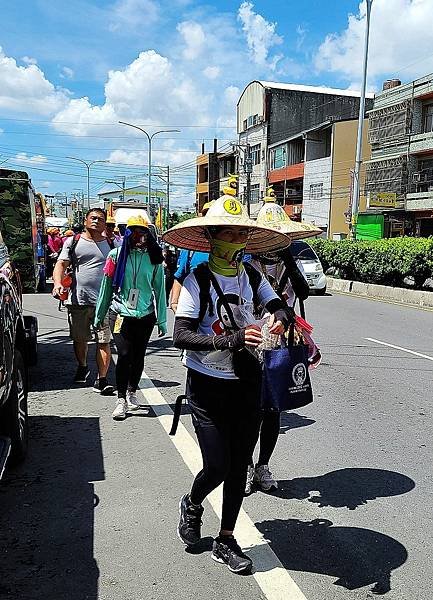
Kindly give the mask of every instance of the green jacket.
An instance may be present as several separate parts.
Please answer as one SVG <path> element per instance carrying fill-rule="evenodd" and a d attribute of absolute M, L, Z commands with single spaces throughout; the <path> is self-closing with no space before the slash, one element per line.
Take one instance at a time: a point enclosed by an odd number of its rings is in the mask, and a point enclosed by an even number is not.
<path fill-rule="evenodd" d="M 157 325 L 160 331 L 166 334 L 167 330 L 166 300 L 164 271 L 162 264 L 154 265 L 150 262 L 149 253 L 132 250 L 127 260 L 124 279 L 121 290 L 114 295 L 112 281 L 119 249 L 115 248 L 108 255 L 104 269 L 104 274 L 96 307 L 95 318 L 95 325 L 102 323 L 110 307 L 115 312 L 125 317 L 141 318 L 155 311 L 156 303 Z M 139 293 L 137 305 L 135 309 L 128 308 L 127 304 L 129 293 L 132 288 L 138 289 Z"/>

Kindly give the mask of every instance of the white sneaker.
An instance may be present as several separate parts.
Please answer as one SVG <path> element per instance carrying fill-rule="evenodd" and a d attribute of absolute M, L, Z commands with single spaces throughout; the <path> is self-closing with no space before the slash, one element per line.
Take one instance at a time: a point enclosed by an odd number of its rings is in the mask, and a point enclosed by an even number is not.
<path fill-rule="evenodd" d="M 254 476 L 254 483 L 263 491 L 269 491 L 274 488 L 277 489 L 279 484 L 275 481 L 271 472 L 269 469 L 268 465 L 259 465 L 261 466 L 256 466 Z"/>
<path fill-rule="evenodd" d="M 140 403 L 137 396 L 137 393 L 135 392 L 128 391 L 126 400 L 127 410 L 136 410 L 140 408 Z"/>
<path fill-rule="evenodd" d="M 112 414 L 112 418 L 115 420 L 124 420 L 126 417 L 126 410 L 127 406 L 126 404 L 126 400 L 122 398 L 118 398 L 114 410 Z"/>
<path fill-rule="evenodd" d="M 254 466 L 250 465 L 248 467 L 247 473 L 247 477 L 245 489 L 245 495 L 250 495 L 252 492 L 253 483 L 255 472 Z"/>

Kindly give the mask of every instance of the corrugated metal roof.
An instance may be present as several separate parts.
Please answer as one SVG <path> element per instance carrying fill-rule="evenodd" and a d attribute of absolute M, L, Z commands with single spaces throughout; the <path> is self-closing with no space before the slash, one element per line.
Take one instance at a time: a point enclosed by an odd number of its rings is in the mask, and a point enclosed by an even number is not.
<path fill-rule="evenodd" d="M 299 91 L 322 94 L 327 94 L 344 96 L 355 97 L 360 97 L 360 91 L 345 89 L 340 89 L 317 86 L 300 85 L 298 84 L 263 81 L 257 81 L 264 87 L 278 89 L 282 89 L 295 91 Z M 374 98 L 374 93 L 366 93 L 366 97 L 370 98 Z"/>

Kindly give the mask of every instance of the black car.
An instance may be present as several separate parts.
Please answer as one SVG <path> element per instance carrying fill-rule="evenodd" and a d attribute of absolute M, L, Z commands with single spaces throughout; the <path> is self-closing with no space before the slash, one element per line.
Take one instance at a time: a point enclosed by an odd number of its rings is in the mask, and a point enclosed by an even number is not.
<path fill-rule="evenodd" d="M 27 405 L 28 383 L 28 366 L 35 364 L 37 356 L 37 319 L 31 316 L 23 317 L 22 302 L 19 274 L 15 272 L 6 273 L 0 269 L 0 479 L 3 473 L 8 457 L 11 462 L 20 462 L 26 456 L 28 441 L 28 416 Z"/>

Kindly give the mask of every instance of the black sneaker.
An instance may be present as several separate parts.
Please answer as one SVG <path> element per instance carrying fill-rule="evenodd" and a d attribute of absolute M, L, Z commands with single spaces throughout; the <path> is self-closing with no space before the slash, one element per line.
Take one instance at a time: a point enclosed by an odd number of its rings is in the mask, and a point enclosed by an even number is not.
<path fill-rule="evenodd" d="M 93 388 L 94 391 L 99 393 L 104 396 L 108 396 L 113 395 L 114 391 L 114 386 L 113 386 L 108 383 L 106 378 L 104 377 L 105 378 L 100 378 L 96 379 L 94 383 Z"/>
<path fill-rule="evenodd" d="M 232 536 L 219 536 L 214 540 L 211 558 L 217 562 L 226 564 L 228 566 L 229 570 L 235 573 L 243 573 L 250 572 L 253 564 L 251 559 L 243 553 L 235 538 Z"/>
<path fill-rule="evenodd" d="M 76 373 L 74 377 L 74 383 L 86 383 L 88 377 L 90 373 L 88 366 L 78 366 L 77 369 Z"/>
<path fill-rule="evenodd" d="M 179 512 L 180 516 L 178 528 L 178 535 L 182 542 L 188 546 L 196 545 L 201 539 L 201 527 L 202 523 L 201 518 L 204 510 L 202 506 L 196 506 L 191 503 L 189 499 L 189 495 L 185 494 L 181 499 L 179 505 Z"/>

